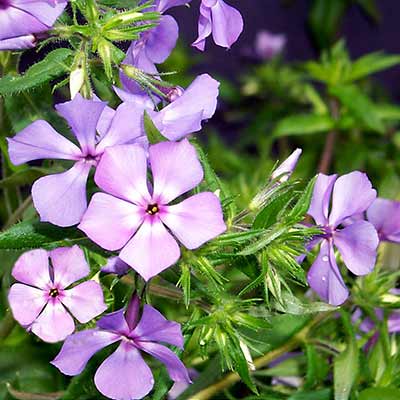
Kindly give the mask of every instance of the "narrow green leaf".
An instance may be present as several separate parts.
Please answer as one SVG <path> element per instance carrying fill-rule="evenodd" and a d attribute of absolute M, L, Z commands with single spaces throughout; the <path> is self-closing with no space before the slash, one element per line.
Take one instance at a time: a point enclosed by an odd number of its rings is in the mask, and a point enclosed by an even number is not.
<path fill-rule="evenodd" d="M 179 281 L 178 280 L 177 286 L 181 287 L 183 291 L 184 305 L 185 303 L 185 305 L 187 309 L 190 303 L 191 291 L 191 271 L 189 266 L 183 263 L 181 265 L 181 275 Z"/>
<path fill-rule="evenodd" d="M 158 129 L 157 129 L 147 111 L 145 111 L 144 116 L 144 125 L 146 133 L 148 139 L 150 144 L 154 144 L 165 141 L 168 139 L 162 135 Z"/>
<path fill-rule="evenodd" d="M 27 70 L 24 74 L 16 76 L 8 75 L 0 79 L 0 95 L 5 96 L 11 95 L 34 88 L 54 79 L 69 71 L 69 63 L 72 58 L 73 53 L 72 50 L 65 48 L 61 48 L 52 51 L 41 61 L 35 64 Z"/>
<path fill-rule="evenodd" d="M 288 398 L 287 400 L 331 400 L 332 393 L 331 389 L 325 388 L 327 389 L 323 389 L 311 392 L 300 392 L 293 395 Z"/>
<path fill-rule="evenodd" d="M 1 189 L 24 185 L 29 184 L 41 177 L 49 173 L 49 172 L 46 168 L 30 167 L 32 168 L 27 168 L 14 173 L 8 177 L 0 180 L 0 187 Z"/>
<path fill-rule="evenodd" d="M 360 393 L 358 400 L 399 400 L 400 398 L 400 389 L 392 387 L 373 387 L 375 388 L 370 388 L 366 389 Z"/>
<path fill-rule="evenodd" d="M 293 208 L 288 215 L 288 221 L 299 222 L 304 219 L 304 217 L 308 210 L 310 206 L 311 200 L 313 195 L 314 187 L 316 180 L 316 176 L 310 180 L 305 189 L 302 193 L 300 197 Z"/>
<path fill-rule="evenodd" d="M 354 332 L 351 323 L 351 317 L 346 313 L 342 312 L 342 320 L 348 335 L 348 343 L 346 349 L 335 358 L 334 363 L 334 386 L 335 400 L 348 400 L 350 396 L 352 388 L 358 375 L 359 367 L 359 350 L 358 350 Z"/>
<path fill-rule="evenodd" d="M 11 385 L 7 384 L 7 388 L 9 392 L 15 399 L 20 400 L 56 400 L 61 399 L 64 393 L 63 392 L 49 393 L 40 393 L 42 394 L 24 392 L 13 389 Z"/>
<path fill-rule="evenodd" d="M 330 88 L 330 94 L 339 99 L 341 103 L 351 111 L 357 119 L 363 122 L 367 128 L 380 133 L 384 133 L 385 127 L 376 110 L 374 105 L 368 97 L 357 87 L 353 85 L 343 85 Z"/>
<path fill-rule="evenodd" d="M 299 114 L 297 115 L 289 116 L 279 121 L 273 133 L 273 135 L 276 137 L 313 134 L 321 132 L 326 132 L 330 130 L 334 127 L 334 122 L 331 117 L 327 114 Z"/>

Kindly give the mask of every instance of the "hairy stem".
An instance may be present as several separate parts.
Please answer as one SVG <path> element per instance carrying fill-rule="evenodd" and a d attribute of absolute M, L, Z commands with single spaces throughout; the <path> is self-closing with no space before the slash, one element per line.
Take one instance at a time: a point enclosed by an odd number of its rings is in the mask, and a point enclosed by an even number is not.
<path fill-rule="evenodd" d="M 285 343 L 279 347 L 254 360 L 254 365 L 256 369 L 260 369 L 264 367 L 281 356 L 295 349 L 300 345 L 305 342 L 310 330 L 322 321 L 326 316 L 326 314 L 320 314 L 312 320 L 302 329 Z M 231 372 L 218 382 L 193 395 L 189 400 L 208 400 L 218 393 L 228 388 L 241 380 L 240 376 L 235 372 Z"/>
<path fill-rule="evenodd" d="M 27 208 L 31 205 L 32 201 L 32 197 L 28 196 L 20 205 L 10 216 L 6 222 L 4 226 L 4 229 L 8 228 L 15 223 L 20 219 Z"/>

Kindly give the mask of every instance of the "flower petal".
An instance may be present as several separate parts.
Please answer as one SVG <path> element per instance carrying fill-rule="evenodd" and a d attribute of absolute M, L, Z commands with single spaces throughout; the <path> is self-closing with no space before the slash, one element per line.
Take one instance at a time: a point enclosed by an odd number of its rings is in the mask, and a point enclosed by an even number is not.
<path fill-rule="evenodd" d="M 87 207 L 86 188 L 86 184 L 91 165 L 85 162 L 76 162 L 73 167 L 66 172 L 47 176 L 41 178 L 34 183 L 32 187 L 32 196 L 34 205 L 40 216 L 41 221 L 46 222 L 50 222 L 55 225 L 63 227 L 71 226 L 79 223 Z"/>
<path fill-rule="evenodd" d="M 115 196 L 133 203 L 142 205 L 147 203 L 150 199 L 150 197 L 147 186 L 147 159 L 145 150 L 140 145 L 118 145 L 106 149 L 96 170 L 95 181 L 98 186 L 106 192 Z"/>
<path fill-rule="evenodd" d="M 131 269 L 129 265 L 124 262 L 118 257 L 112 257 L 110 258 L 109 258 L 106 265 L 101 268 L 101 272 L 108 274 L 111 273 L 111 274 L 115 274 L 121 276 L 127 274 Z"/>
<path fill-rule="evenodd" d="M 122 338 L 120 336 L 110 332 L 103 331 L 96 329 L 91 329 L 78 332 L 68 337 L 64 343 L 59 353 L 51 363 L 59 369 L 64 375 L 74 376 L 80 374 L 84 369 L 88 361 L 96 352 L 109 345 L 116 342 Z"/>
<path fill-rule="evenodd" d="M 359 276 L 368 274 L 372 271 L 375 265 L 377 254 L 376 250 L 379 243 L 378 235 L 372 224 L 366 221 L 358 221 L 353 224 L 348 226 L 341 230 L 336 231 L 334 234 L 334 243 L 338 249 L 347 268 L 354 274 Z"/>
<path fill-rule="evenodd" d="M 38 316 L 46 304 L 47 300 L 44 291 L 42 290 L 25 285 L 17 283 L 11 286 L 8 296 L 8 299 L 13 316 L 21 325 L 26 326 L 31 324 Z"/>
<path fill-rule="evenodd" d="M 64 247 L 55 249 L 50 252 L 50 257 L 52 262 L 54 274 L 54 283 L 61 286 L 62 288 L 66 288 L 71 284 L 89 275 L 90 269 L 83 252 L 77 245 L 70 247 Z"/>
<path fill-rule="evenodd" d="M 144 105 L 141 109 L 138 105 L 129 103 L 122 103 L 117 109 L 113 117 L 106 133 L 96 148 L 96 152 L 103 152 L 105 148 L 112 146 L 123 144 L 134 143 L 138 137 L 145 135 L 143 124 L 143 119 L 145 107 Z"/>
<path fill-rule="evenodd" d="M 45 289 L 50 282 L 49 265 L 48 252 L 42 249 L 37 249 L 26 252 L 19 257 L 14 266 L 12 272 L 12 276 L 18 281 L 38 288 Z"/>
<path fill-rule="evenodd" d="M 366 211 L 375 199 L 376 197 L 376 190 L 372 188 L 371 183 L 366 174 L 358 171 L 355 171 L 339 177 L 335 183 L 333 191 L 331 212 L 329 218 L 330 225 L 335 226 L 339 225 L 343 220 L 353 215 Z"/>
<path fill-rule="evenodd" d="M 214 41 L 217 45 L 228 48 L 237 41 L 243 30 L 243 19 L 239 11 L 225 3 L 223 0 L 217 0 L 216 4 L 211 8 L 212 18 L 212 33 Z"/>
<path fill-rule="evenodd" d="M 32 48 L 36 46 L 36 39 L 34 35 L 30 34 L 27 35 L 19 36 L 18 37 L 0 40 L 0 50 L 2 51 L 6 51 L 19 50 Z"/>
<path fill-rule="evenodd" d="M 104 302 L 103 292 L 100 285 L 96 282 L 91 280 L 82 283 L 68 290 L 64 290 L 64 296 L 61 300 L 63 304 L 80 323 L 86 323 L 104 312 L 108 308 Z"/>
<path fill-rule="evenodd" d="M 142 350 L 146 352 L 161 361 L 167 368 L 170 377 L 173 381 L 178 382 L 184 382 L 191 383 L 190 377 L 186 368 L 182 362 L 175 353 L 166 347 L 157 343 L 139 341 L 138 344 Z"/>
<path fill-rule="evenodd" d="M 176 322 L 167 320 L 161 313 L 151 306 L 146 304 L 143 309 L 143 313 L 141 318 L 135 329 L 131 333 L 131 337 L 136 337 L 142 341 L 162 342 L 182 348 L 184 342 L 180 324 Z"/>
<path fill-rule="evenodd" d="M 104 396 L 117 400 L 126 400 L 141 399 L 150 392 L 153 387 L 154 383 L 152 372 L 143 359 L 139 351 L 129 343 L 123 342 L 114 353 L 109 356 L 100 366 L 97 371 L 94 378 L 95 384 L 97 388 Z"/>
<path fill-rule="evenodd" d="M 46 342 L 53 343 L 64 340 L 68 336 L 73 333 L 75 326 L 73 319 L 57 298 L 55 301 L 49 301 L 43 311 L 31 325 L 31 331 L 41 339 Z"/>
<path fill-rule="evenodd" d="M 83 217 L 81 222 L 78 227 L 81 230 L 91 239 L 100 246 L 108 250 L 114 251 L 123 247 L 136 231 L 142 222 L 144 217 L 141 209 L 133 204 L 104 193 L 96 193 L 92 198 L 87 210 Z"/>
<path fill-rule="evenodd" d="M 166 229 L 159 219 L 152 220 L 147 219 L 133 237 L 122 250 L 119 256 L 122 260 L 128 264 L 140 274 L 146 281 L 160 272 L 176 263 L 180 255 L 180 250 L 178 244 Z"/>
<path fill-rule="evenodd" d="M 324 240 L 321 245 L 320 252 L 311 267 L 308 273 L 307 279 L 310 286 L 322 299 L 330 304 L 337 306 L 345 302 L 348 297 L 348 290 L 344 282 L 336 262 L 333 247 L 327 240 Z"/>
<path fill-rule="evenodd" d="M 128 325 L 124 314 L 126 310 L 122 309 L 114 312 L 101 317 L 97 323 L 97 325 L 100 329 L 120 334 L 127 336 L 129 334 L 130 330 Z"/>
<path fill-rule="evenodd" d="M 82 150 L 85 155 L 90 154 L 95 156 L 95 148 L 96 128 L 101 116 L 107 103 L 99 101 L 85 99 L 78 93 L 73 100 L 64 103 L 58 104 L 55 107 L 60 115 L 67 120 L 80 145 Z"/>
<path fill-rule="evenodd" d="M 153 121 L 156 126 L 164 136 L 173 141 L 177 141 L 191 133 L 199 131 L 202 127 L 202 121 L 210 118 L 214 115 L 217 105 L 217 99 L 219 92 L 219 87 L 220 83 L 207 74 L 202 74 L 195 79 L 183 94 L 159 112 L 152 113 Z"/>
<path fill-rule="evenodd" d="M 382 240 L 397 242 L 400 242 L 400 202 L 381 198 L 377 198 L 367 210 L 367 219 L 373 224 Z"/>
<path fill-rule="evenodd" d="M 280 178 L 278 181 L 283 182 L 287 181 L 293 172 L 295 168 L 302 153 L 302 149 L 296 149 L 293 153 L 276 168 L 273 172 L 271 176 L 272 179 Z"/>
<path fill-rule="evenodd" d="M 330 201 L 333 188 L 338 175 L 327 175 L 320 173 L 317 177 L 314 187 L 313 194 L 308 214 L 312 216 L 317 224 L 318 225 L 327 225 L 328 221 L 329 209 Z"/>
<path fill-rule="evenodd" d="M 218 236 L 226 230 L 226 226 L 223 219 L 223 214 L 220 201 L 216 195 L 210 192 L 204 192 L 195 195 L 187 199 L 176 205 L 163 207 L 160 217 L 163 222 L 168 226 L 175 236 L 183 245 L 189 249 L 194 249 L 199 247 L 206 242 Z"/>
<path fill-rule="evenodd" d="M 12 138 L 7 138 L 10 158 L 13 164 L 18 165 L 29 161 L 41 159 L 57 159 L 78 160 L 81 155 L 81 150 L 74 144 L 54 130 L 46 121 L 38 120 L 28 126 Z"/>
<path fill-rule="evenodd" d="M 205 6 L 201 2 L 200 9 L 200 15 L 198 23 L 198 38 L 192 44 L 192 46 L 196 47 L 198 50 L 203 51 L 205 50 L 205 43 L 207 38 L 211 35 L 212 29 L 212 22 L 211 9 Z"/>
<path fill-rule="evenodd" d="M 162 142 L 149 147 L 149 157 L 153 178 L 154 187 L 153 194 L 153 202 L 161 204 L 166 204 L 195 187 L 203 180 L 203 170 L 197 156 L 195 148 L 185 139 L 180 142 Z"/>
<path fill-rule="evenodd" d="M 191 0 L 160 0 L 158 1 L 157 10 L 158 12 L 163 13 L 169 9 L 173 7 L 185 5 L 189 3 L 190 3 Z"/>

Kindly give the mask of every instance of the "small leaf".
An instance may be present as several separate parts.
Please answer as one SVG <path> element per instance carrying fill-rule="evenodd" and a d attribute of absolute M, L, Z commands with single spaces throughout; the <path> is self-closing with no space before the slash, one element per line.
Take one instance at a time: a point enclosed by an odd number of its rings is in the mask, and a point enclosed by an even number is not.
<path fill-rule="evenodd" d="M 56 400 L 61 399 L 64 393 L 63 392 L 49 393 L 40 393 L 42 394 L 24 392 L 13 389 L 11 385 L 7 384 L 7 388 L 9 392 L 15 399 L 20 400 Z"/>
<path fill-rule="evenodd" d="M 331 117 L 327 114 L 299 114 L 297 115 L 289 116 L 279 121 L 273 133 L 275 137 L 302 135 L 313 134 L 321 132 L 326 132 L 330 130 L 334 127 L 334 122 Z"/>
<path fill-rule="evenodd" d="M 342 320 L 348 335 L 348 343 L 346 349 L 335 358 L 334 363 L 334 386 L 335 400 L 348 400 L 350 396 L 351 390 L 358 374 L 359 366 L 359 350 L 358 350 L 354 332 L 351 323 L 351 317 L 346 313 L 342 312 Z"/>
<path fill-rule="evenodd" d="M 46 168 L 30 167 L 32 168 L 27 168 L 16 172 L 8 177 L 0 180 L 0 187 L 1 189 L 24 185 L 29 184 L 41 177 L 50 173 Z"/>
<path fill-rule="evenodd" d="M 360 394 L 358 398 L 358 400 L 399 400 L 400 398 L 400 389 L 392 387 L 373 387 L 375 388 L 370 388 L 363 390 Z"/>
<path fill-rule="evenodd" d="M 313 194 L 315 182 L 317 181 L 315 176 L 307 185 L 307 186 L 303 192 L 293 208 L 288 215 L 288 221 L 299 222 L 303 219 L 309 208 Z"/>
<path fill-rule="evenodd" d="M 0 95 L 5 96 L 11 95 L 34 88 L 54 79 L 69 71 L 69 58 L 72 58 L 73 53 L 72 50 L 65 48 L 59 48 L 51 52 L 41 61 L 35 64 L 27 70 L 24 74 L 16 76 L 8 75 L 0 79 Z"/>
<path fill-rule="evenodd" d="M 331 389 L 325 388 L 327 389 L 323 389 L 311 392 L 300 392 L 293 395 L 288 398 L 287 400 L 331 400 L 332 393 Z"/>
<path fill-rule="evenodd" d="M 150 144 L 154 144 L 165 141 L 168 139 L 162 135 L 158 129 L 157 129 L 147 111 L 145 111 L 144 114 L 144 125 L 146 134 Z"/>

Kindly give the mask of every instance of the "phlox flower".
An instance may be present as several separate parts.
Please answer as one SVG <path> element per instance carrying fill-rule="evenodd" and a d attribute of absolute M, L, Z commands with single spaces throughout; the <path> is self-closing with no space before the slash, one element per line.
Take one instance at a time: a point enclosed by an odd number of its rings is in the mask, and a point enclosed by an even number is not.
<path fill-rule="evenodd" d="M 297 148 L 297 149 L 292 152 L 290 156 L 286 159 L 275 169 L 271 175 L 271 179 L 275 179 L 279 178 L 279 183 L 285 182 L 288 180 L 295 169 L 297 165 L 299 159 L 302 153 L 302 149 Z"/>
<path fill-rule="evenodd" d="M 36 43 L 36 39 L 35 34 L 47 31 L 51 28 L 56 20 L 63 11 L 67 4 L 67 0 L 58 1 L 54 0 L 0 0 L 0 50 L 14 50 L 30 48 L 34 47 Z"/>
<path fill-rule="evenodd" d="M 32 196 L 34 205 L 42 220 L 62 227 L 75 225 L 80 222 L 81 218 L 87 207 L 86 183 L 91 168 L 96 166 L 104 151 L 107 147 L 123 143 L 129 143 L 143 140 L 143 108 L 129 104 L 122 104 L 115 112 L 106 106 L 105 102 L 85 99 L 78 93 L 72 101 L 56 105 L 56 109 L 61 116 L 67 120 L 77 141 L 79 146 L 58 133 L 45 121 L 41 120 L 35 121 L 12 138 L 8 138 L 10 160 L 16 165 L 39 159 L 61 159 L 74 161 L 74 166 L 65 172 L 42 177 L 35 182 L 32 187 Z"/>
<path fill-rule="evenodd" d="M 70 248 L 59 248 L 48 252 L 42 249 L 34 250 L 24 253 L 17 261 L 12 271 L 12 276 L 19 282 L 12 285 L 9 292 L 8 298 L 13 316 L 20 324 L 46 342 L 55 342 L 63 340 L 74 331 L 75 327 L 73 316 L 81 323 L 86 323 L 106 310 L 107 307 L 104 302 L 102 289 L 98 283 L 92 280 L 81 283 L 71 288 L 71 284 L 87 276 L 90 271 L 82 250 L 76 245 Z"/>
<path fill-rule="evenodd" d="M 158 311 L 149 305 L 144 306 L 142 315 L 139 321 L 139 298 L 134 297 L 126 311 L 122 310 L 106 315 L 99 320 L 95 329 L 85 330 L 74 334 L 67 338 L 60 352 L 52 362 L 63 374 L 75 376 L 81 373 L 89 360 L 95 353 L 105 347 L 118 342 L 119 346 L 100 366 L 95 374 L 94 381 L 97 388 L 104 396 L 117 400 L 124 400 L 141 399 L 150 392 L 154 384 L 154 380 L 151 370 L 143 359 L 141 353 L 142 351 L 161 361 L 166 366 L 172 381 L 190 383 L 190 379 L 186 368 L 173 351 L 160 343 L 169 344 L 183 349 L 183 339 L 179 323 L 166 320 Z"/>
<path fill-rule="evenodd" d="M 201 0 L 200 11 L 200 15 L 198 25 L 198 39 L 191 45 L 204 52 L 206 39 L 212 34 L 215 43 L 220 46 L 230 48 L 233 43 L 235 43 L 243 30 L 243 19 L 239 11 L 226 3 L 222 0 Z"/>
<path fill-rule="evenodd" d="M 186 90 L 183 90 L 181 94 L 169 104 L 160 111 L 155 111 L 153 102 L 146 96 L 139 96 L 125 91 L 121 89 L 115 88 L 117 95 L 125 102 L 135 104 L 139 107 L 144 106 L 151 117 L 158 130 L 167 138 L 174 141 L 181 139 L 189 134 L 199 131 L 202 127 L 202 121 L 209 119 L 214 115 L 217 105 L 217 99 L 219 92 L 219 87 L 220 83 L 207 74 L 202 74 L 197 77 Z"/>
<path fill-rule="evenodd" d="M 205 192 L 194 195 L 174 205 L 168 204 L 199 184 L 203 178 L 203 171 L 194 148 L 186 139 L 180 142 L 163 142 L 149 147 L 149 160 L 152 177 L 152 186 L 147 181 L 147 159 L 145 150 L 137 145 L 122 145 L 109 148 L 104 153 L 95 173 L 95 182 L 105 193 L 97 193 L 93 196 L 78 228 L 85 232 L 89 238 L 105 249 L 113 251 L 122 249 L 118 257 L 133 268 L 145 279 L 149 279 L 175 263 L 180 258 L 180 247 L 171 233 L 188 249 L 195 249 L 226 230 L 219 198 L 211 192 Z"/>
<path fill-rule="evenodd" d="M 344 282 L 337 264 L 334 252 L 334 246 L 337 248 L 346 267 L 354 274 L 359 276 L 368 274 L 373 270 L 376 259 L 376 251 L 379 241 L 377 233 L 373 225 L 369 222 L 361 220 L 351 221 L 352 217 L 367 210 L 376 197 L 376 193 L 366 175 L 358 171 L 341 176 L 319 174 L 315 184 L 314 191 L 308 214 L 312 216 L 319 227 L 323 229 L 323 234 L 313 240 L 309 247 L 313 247 L 320 243 L 319 254 L 309 270 L 307 279 L 312 289 L 323 299 L 333 305 L 340 305 L 348 298 L 348 290 Z M 344 221 L 349 221 L 343 226 Z"/>
<path fill-rule="evenodd" d="M 400 202 L 392 200 L 380 198 L 377 198 L 367 210 L 366 214 L 368 221 L 372 223 L 376 229 L 379 237 L 381 241 L 386 241 L 396 243 L 400 243 Z"/>
<path fill-rule="evenodd" d="M 175 19 L 169 15 L 163 15 L 168 9 L 188 3 L 192 0 L 156 0 L 152 9 L 162 14 L 156 27 L 142 33 L 139 39 L 132 42 L 127 52 L 123 63 L 131 65 L 149 74 L 158 74 L 155 64 L 163 63 L 169 56 L 176 45 L 179 34 L 179 28 Z M 121 81 L 125 89 L 129 92 L 137 94 L 143 94 L 143 90 L 135 81 L 128 78 L 124 73 L 120 74 Z"/>
<path fill-rule="evenodd" d="M 257 32 L 255 43 L 255 52 L 258 58 L 262 60 L 269 60 L 273 58 L 282 52 L 286 43 L 286 39 L 285 35 L 279 34 L 274 34 L 264 30 Z"/>

